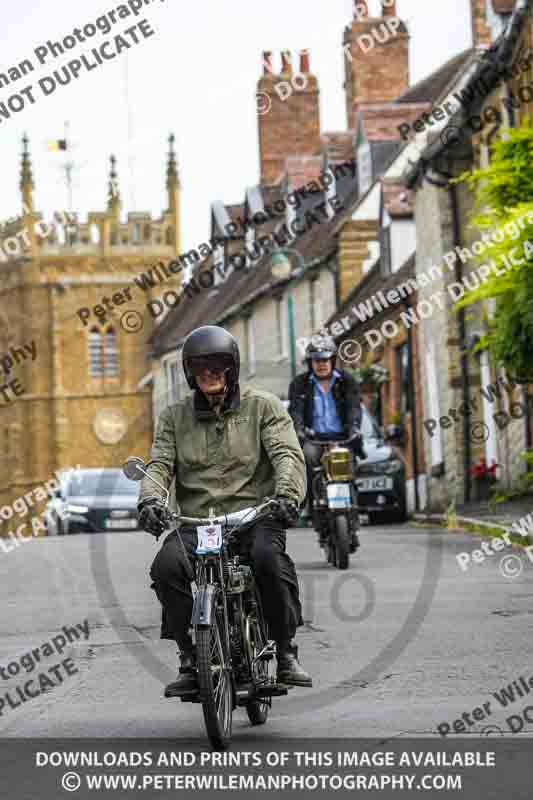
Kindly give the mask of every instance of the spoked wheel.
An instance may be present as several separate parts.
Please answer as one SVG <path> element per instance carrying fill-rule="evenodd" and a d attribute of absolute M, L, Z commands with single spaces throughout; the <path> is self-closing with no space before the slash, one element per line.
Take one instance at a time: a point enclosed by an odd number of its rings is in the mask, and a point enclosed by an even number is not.
<path fill-rule="evenodd" d="M 231 740 L 233 705 L 233 691 L 229 657 L 226 651 L 224 631 L 224 618 L 222 608 L 217 608 L 212 620 L 210 627 L 196 627 L 196 641 L 198 676 L 205 723 L 209 739 L 213 747 L 217 750 L 224 750 L 228 748 Z"/>
<path fill-rule="evenodd" d="M 261 614 L 260 600 L 258 599 L 257 611 L 252 612 L 247 618 L 246 625 L 246 635 L 248 652 L 250 660 L 252 673 L 254 684 L 267 683 L 269 676 L 269 661 L 265 659 L 254 660 L 267 644 L 264 628 L 258 619 L 257 614 Z M 252 725 L 261 725 L 266 723 L 270 704 L 268 700 L 254 700 L 246 705 L 246 710 L 250 721 Z"/>
<path fill-rule="evenodd" d="M 349 565 L 350 535 L 348 520 L 346 516 L 338 515 L 335 519 L 335 534 L 334 538 L 335 546 L 335 559 L 334 566 L 340 569 L 347 569 Z"/>

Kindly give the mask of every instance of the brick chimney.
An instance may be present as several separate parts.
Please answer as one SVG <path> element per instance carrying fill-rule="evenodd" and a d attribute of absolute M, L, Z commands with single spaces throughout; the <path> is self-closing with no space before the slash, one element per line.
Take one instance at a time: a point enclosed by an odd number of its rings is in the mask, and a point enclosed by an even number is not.
<path fill-rule="evenodd" d="M 309 51 L 302 51 L 299 55 L 298 62 L 293 61 L 290 51 L 284 51 L 281 55 L 281 72 L 277 75 L 272 65 L 272 54 L 268 51 L 263 53 L 263 74 L 258 83 L 257 96 L 261 183 L 270 185 L 278 181 L 285 168 L 285 160 L 292 155 L 305 156 L 314 155 L 320 151 L 320 133 L 319 88 L 317 78 L 311 73 Z"/>
<path fill-rule="evenodd" d="M 357 110 L 362 105 L 389 103 L 409 88 L 409 35 L 404 23 L 396 16 L 396 0 L 381 0 L 381 17 L 369 17 L 367 11 L 368 5 L 357 0 L 354 4 L 354 17 L 351 24 L 345 28 L 344 39 L 345 69 L 346 79 L 344 85 L 346 99 L 347 121 L 348 129 L 354 129 Z"/>

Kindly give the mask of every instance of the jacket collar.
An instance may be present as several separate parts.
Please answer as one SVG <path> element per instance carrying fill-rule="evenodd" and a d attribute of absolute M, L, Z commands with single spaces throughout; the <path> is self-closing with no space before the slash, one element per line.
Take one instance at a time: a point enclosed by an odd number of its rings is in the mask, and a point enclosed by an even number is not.
<path fill-rule="evenodd" d="M 332 387 L 339 380 L 343 380 L 343 373 L 341 369 L 334 368 L 332 374 Z M 306 379 L 314 384 L 318 383 L 318 380 L 312 370 L 309 370 L 306 375 Z"/>
<path fill-rule="evenodd" d="M 193 404 L 195 416 L 199 420 L 212 420 L 217 418 L 216 412 L 213 410 L 204 394 L 196 389 L 193 396 Z M 237 383 L 232 393 L 225 398 L 222 409 L 222 414 L 229 410 L 236 410 L 240 404 L 240 387 Z"/>

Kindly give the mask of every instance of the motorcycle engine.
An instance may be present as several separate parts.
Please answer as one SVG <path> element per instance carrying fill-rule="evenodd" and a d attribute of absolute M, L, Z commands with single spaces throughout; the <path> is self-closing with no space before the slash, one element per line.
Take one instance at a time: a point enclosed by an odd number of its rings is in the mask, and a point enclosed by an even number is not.
<path fill-rule="evenodd" d="M 244 592 L 246 587 L 246 580 L 243 567 L 230 564 L 228 567 L 228 571 L 226 589 L 229 594 L 235 594 Z"/>

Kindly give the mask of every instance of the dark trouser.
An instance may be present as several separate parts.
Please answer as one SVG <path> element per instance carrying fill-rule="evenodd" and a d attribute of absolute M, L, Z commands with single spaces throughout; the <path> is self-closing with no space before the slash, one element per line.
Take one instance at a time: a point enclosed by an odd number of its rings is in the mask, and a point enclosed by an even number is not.
<path fill-rule="evenodd" d="M 315 480 L 315 476 L 314 469 L 320 465 L 320 460 L 323 449 L 320 445 L 312 441 L 306 440 L 303 445 L 303 451 L 306 463 L 307 477 L 307 506 L 309 514 L 312 514 L 313 507 L 314 489 L 313 481 Z"/>
<path fill-rule="evenodd" d="M 293 637 L 298 626 L 303 625 L 298 584 L 294 563 L 286 551 L 286 533 L 279 523 L 269 520 L 264 520 L 239 535 L 239 556 L 252 565 L 262 601 L 264 614 L 269 628 L 269 636 L 279 644 L 286 645 Z M 175 639 L 181 652 L 192 649 L 192 642 L 189 632 L 193 603 L 191 588 L 185 572 L 176 531 L 166 537 L 152 565 L 150 572 L 156 593 L 163 607 L 163 622 L 162 637 Z M 186 530 L 181 533 L 183 541 L 189 555 L 193 556 L 197 540 L 195 531 Z"/>

